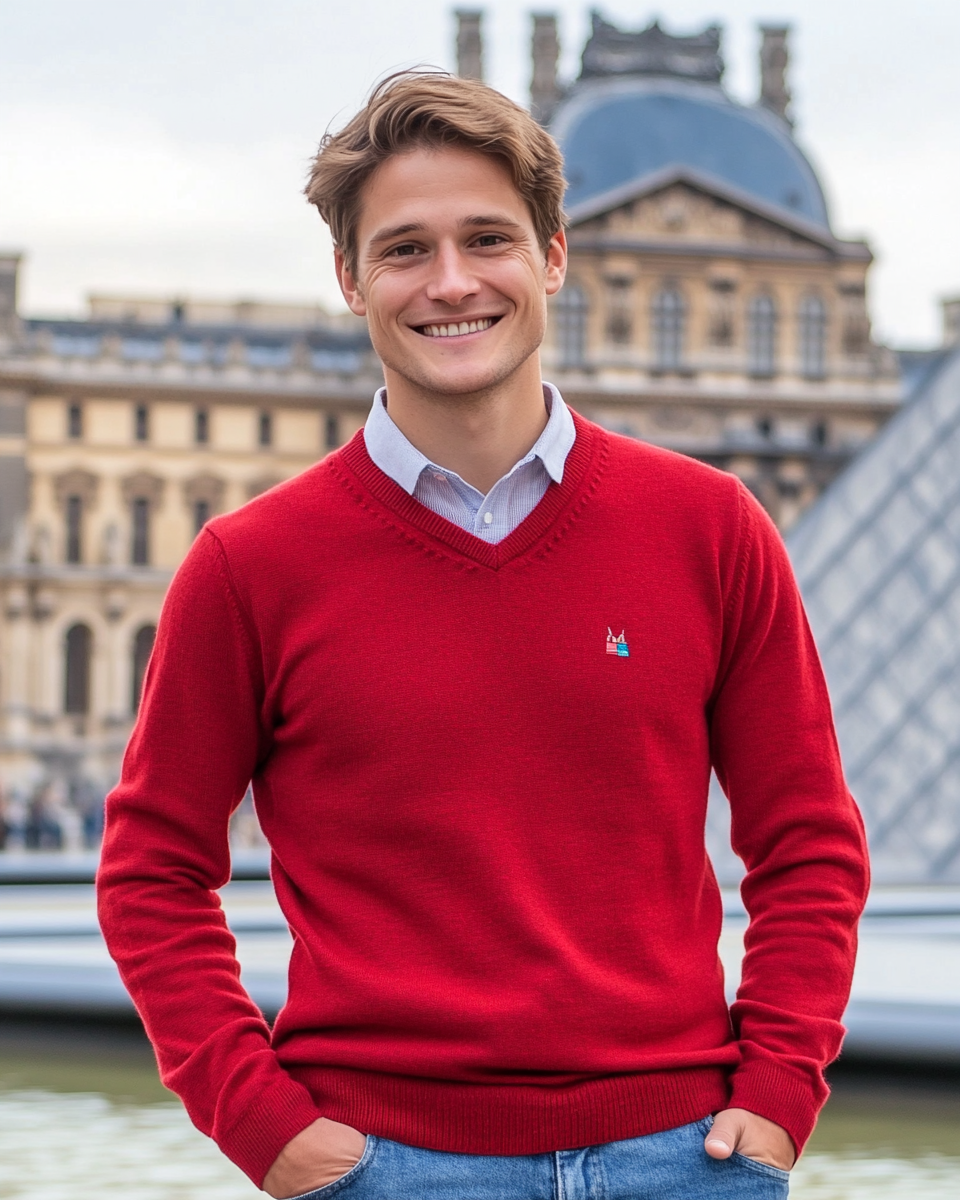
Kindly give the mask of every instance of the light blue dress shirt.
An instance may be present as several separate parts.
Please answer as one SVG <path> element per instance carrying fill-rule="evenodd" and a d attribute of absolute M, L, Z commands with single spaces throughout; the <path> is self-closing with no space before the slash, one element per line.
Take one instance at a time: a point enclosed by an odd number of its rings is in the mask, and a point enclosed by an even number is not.
<path fill-rule="evenodd" d="M 552 384 L 544 383 L 544 399 L 549 412 L 547 425 L 530 451 L 484 495 L 454 472 L 433 463 L 412 445 L 391 419 L 386 406 L 386 388 L 378 390 L 364 429 L 366 450 L 375 465 L 409 494 L 437 514 L 486 542 L 497 543 L 507 537 L 532 511 L 543 497 L 551 481 L 561 483 L 567 457 L 575 441 L 576 433 L 573 419 L 558 390 Z"/>

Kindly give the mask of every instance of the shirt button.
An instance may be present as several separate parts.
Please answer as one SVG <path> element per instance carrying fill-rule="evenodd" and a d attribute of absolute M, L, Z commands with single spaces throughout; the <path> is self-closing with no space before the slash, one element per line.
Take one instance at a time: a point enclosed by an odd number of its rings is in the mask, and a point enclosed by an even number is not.
<path fill-rule="evenodd" d="M 483 520 L 486 525 L 490 525 L 493 520 L 493 514 L 489 511 L 484 514 Z"/>

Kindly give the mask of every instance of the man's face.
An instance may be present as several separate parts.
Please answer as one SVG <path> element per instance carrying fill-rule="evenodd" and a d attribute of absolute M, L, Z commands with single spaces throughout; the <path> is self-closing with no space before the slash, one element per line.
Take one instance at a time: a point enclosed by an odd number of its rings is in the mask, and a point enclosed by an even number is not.
<path fill-rule="evenodd" d="M 379 167 L 363 188 L 356 272 L 347 270 L 338 252 L 336 269 L 351 311 L 367 317 L 372 342 L 386 369 L 426 391 L 451 396 L 473 394 L 501 384 L 537 351 L 546 330 L 546 297 L 560 290 L 566 266 L 566 246 L 562 230 L 553 238 L 545 256 L 538 243 L 529 209 L 514 187 L 509 171 L 495 159 L 470 151 L 452 148 L 437 150 L 418 149 L 391 157 Z"/>

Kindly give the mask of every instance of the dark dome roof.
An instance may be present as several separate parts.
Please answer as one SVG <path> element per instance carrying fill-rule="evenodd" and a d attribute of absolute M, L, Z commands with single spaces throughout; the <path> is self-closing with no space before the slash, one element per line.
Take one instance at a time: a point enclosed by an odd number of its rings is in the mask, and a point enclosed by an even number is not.
<path fill-rule="evenodd" d="M 769 205 L 774 205 L 829 230 L 825 199 L 817 177 L 783 121 L 761 109 L 748 108 L 731 100 L 720 87 L 669 79 L 619 78 L 579 84 L 556 112 L 550 127 L 563 149 L 569 186 L 565 203 L 571 208 L 610 190 L 670 166 L 684 166 L 715 177 Z"/>

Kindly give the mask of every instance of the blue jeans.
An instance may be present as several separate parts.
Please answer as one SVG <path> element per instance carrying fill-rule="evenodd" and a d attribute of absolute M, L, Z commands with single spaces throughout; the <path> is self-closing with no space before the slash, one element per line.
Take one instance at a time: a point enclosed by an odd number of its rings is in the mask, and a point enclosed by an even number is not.
<path fill-rule="evenodd" d="M 344 1200 L 591 1200 L 786 1200 L 789 1184 L 788 1173 L 736 1154 L 723 1162 L 708 1157 L 702 1144 L 713 1120 L 710 1116 L 701 1121 L 655 1134 L 579 1149 L 523 1156 L 477 1156 L 417 1148 L 370 1135 L 362 1158 L 346 1175 L 298 1200 L 325 1200 L 329 1196 Z"/>

